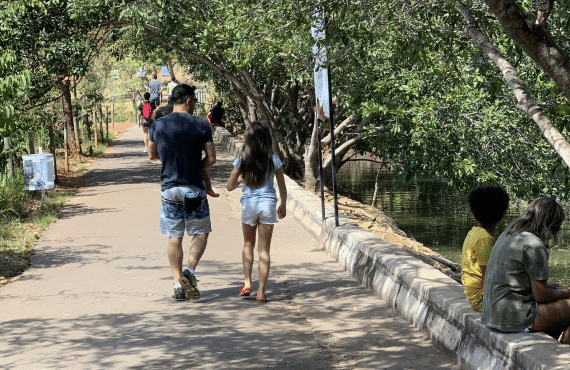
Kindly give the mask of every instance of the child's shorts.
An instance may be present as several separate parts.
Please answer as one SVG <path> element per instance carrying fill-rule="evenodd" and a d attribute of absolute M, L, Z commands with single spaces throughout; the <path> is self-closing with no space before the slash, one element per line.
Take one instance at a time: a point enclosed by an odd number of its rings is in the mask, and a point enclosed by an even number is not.
<path fill-rule="evenodd" d="M 272 199 L 241 199 L 242 207 L 242 222 L 251 226 L 255 226 L 259 223 L 264 224 L 274 224 L 278 222 L 277 219 L 276 200 Z"/>
<path fill-rule="evenodd" d="M 184 230 L 190 235 L 211 233 L 211 225 L 209 207 L 205 191 L 198 189 L 178 188 L 176 189 L 169 189 L 162 193 L 159 230 L 161 233 L 173 238 L 179 238 L 184 236 Z M 185 198 L 192 199 L 192 207 L 188 207 L 188 201 L 185 208 Z"/>

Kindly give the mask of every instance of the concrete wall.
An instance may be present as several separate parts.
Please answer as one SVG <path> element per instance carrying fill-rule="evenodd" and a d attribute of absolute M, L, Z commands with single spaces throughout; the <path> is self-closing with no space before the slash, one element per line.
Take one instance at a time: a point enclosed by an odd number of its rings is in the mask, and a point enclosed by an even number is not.
<path fill-rule="evenodd" d="M 339 214 L 339 227 L 335 227 L 334 212 L 332 208 L 326 208 L 323 224 L 320 197 L 298 186 L 292 179 L 286 178 L 288 190 L 288 215 L 292 215 L 323 244 L 324 248 L 353 276 L 376 292 L 386 305 L 398 312 L 417 327 L 427 333 L 435 345 L 455 359 L 465 369 L 570 369 L 570 346 L 562 345 L 547 335 L 539 333 L 519 334 L 503 334 L 489 330 L 480 322 L 480 314 L 471 308 L 463 291 L 463 286 L 436 269 L 411 256 L 398 247 L 386 242 L 370 232 L 359 228 L 356 223 Z M 242 143 L 230 135 L 227 130 L 217 128 L 214 137 L 230 152 L 237 155 Z"/>

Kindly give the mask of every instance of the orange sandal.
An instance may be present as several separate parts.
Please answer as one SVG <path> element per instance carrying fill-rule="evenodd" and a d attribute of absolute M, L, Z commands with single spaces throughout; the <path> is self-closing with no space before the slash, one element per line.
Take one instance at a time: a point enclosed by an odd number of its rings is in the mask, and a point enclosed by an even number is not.
<path fill-rule="evenodd" d="M 240 292 L 240 296 L 248 296 L 252 293 L 252 289 L 251 288 L 247 288 L 243 287 L 238 291 Z"/>
<path fill-rule="evenodd" d="M 266 294 L 264 294 L 264 296 L 260 299 L 257 294 L 257 292 L 255 292 L 254 295 L 256 297 L 256 301 L 259 303 L 267 303 L 268 301 Z"/>

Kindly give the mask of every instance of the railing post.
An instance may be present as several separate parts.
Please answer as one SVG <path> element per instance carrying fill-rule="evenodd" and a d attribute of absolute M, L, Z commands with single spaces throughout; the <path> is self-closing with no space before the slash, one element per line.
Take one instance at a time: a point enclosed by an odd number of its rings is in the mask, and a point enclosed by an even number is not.
<path fill-rule="evenodd" d="M 49 144 L 49 148 L 50 152 L 53 156 L 54 160 L 54 181 L 57 185 L 58 181 L 57 166 L 56 156 L 55 145 L 54 137 L 53 126 L 50 125 L 48 128 Z"/>
<path fill-rule="evenodd" d="M 83 116 L 84 122 L 84 126 L 86 129 L 87 133 L 88 147 L 87 146 L 88 155 L 91 156 L 93 151 L 91 141 L 91 127 L 89 123 L 89 114 L 86 112 Z"/>
<path fill-rule="evenodd" d="M 29 154 L 35 154 L 34 136 L 34 132 L 30 131 L 28 133 L 29 152 Z"/>
<path fill-rule="evenodd" d="M 107 105 L 105 108 L 105 113 L 106 131 L 106 139 L 108 143 L 109 141 L 109 108 Z"/>
<path fill-rule="evenodd" d="M 94 136 L 95 148 L 98 148 L 98 136 L 96 118 L 96 113 L 94 109 L 92 113 L 93 120 L 93 124 L 92 124 Z"/>

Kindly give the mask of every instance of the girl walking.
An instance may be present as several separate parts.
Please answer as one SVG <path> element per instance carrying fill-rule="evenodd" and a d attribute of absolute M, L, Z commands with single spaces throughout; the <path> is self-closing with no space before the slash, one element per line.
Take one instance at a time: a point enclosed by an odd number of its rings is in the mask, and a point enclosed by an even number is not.
<path fill-rule="evenodd" d="M 258 254 L 259 286 L 255 295 L 258 302 L 263 303 L 267 302 L 266 287 L 270 265 L 270 247 L 273 230 L 273 225 L 286 216 L 286 206 L 287 192 L 282 169 L 282 163 L 277 155 L 272 153 L 272 140 L 270 131 L 268 126 L 261 122 L 252 122 L 245 132 L 245 141 L 240 154 L 233 163 L 234 167 L 230 176 L 227 186 L 228 191 L 234 191 L 243 180 L 243 195 L 241 199 L 242 209 L 242 228 L 244 239 L 242 256 L 244 275 L 244 285 L 239 291 L 241 296 L 249 296 L 252 291 L 252 283 L 251 276 L 254 257 L 253 252 L 256 241 L 256 236 L 258 232 Z M 274 187 L 274 175 L 279 189 L 280 201 L 278 208 L 276 193 Z"/>

